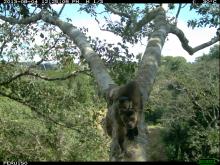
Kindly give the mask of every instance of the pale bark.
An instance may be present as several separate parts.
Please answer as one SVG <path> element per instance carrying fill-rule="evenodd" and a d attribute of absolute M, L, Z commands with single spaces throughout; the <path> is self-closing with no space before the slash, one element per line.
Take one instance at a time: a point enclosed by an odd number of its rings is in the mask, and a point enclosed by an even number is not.
<path fill-rule="evenodd" d="M 190 47 L 186 38 L 183 32 L 175 26 L 170 24 L 166 21 L 166 17 L 165 12 L 162 7 L 158 7 L 158 8 L 148 13 L 138 22 L 134 21 L 132 27 L 135 27 L 133 33 L 139 30 L 148 23 L 153 20 L 154 20 L 155 29 L 149 37 L 148 43 L 137 72 L 135 79 L 139 84 L 143 97 L 143 102 L 146 102 L 148 100 L 155 78 L 158 68 L 160 64 L 161 52 L 166 38 L 168 33 L 172 33 L 176 35 L 180 40 L 184 49 L 191 54 L 215 43 L 220 39 L 216 37 L 210 41 L 195 48 Z M 83 33 L 71 24 L 63 21 L 56 17 L 50 16 L 48 12 L 42 10 L 41 12 L 32 17 L 24 19 L 19 21 L 15 19 L 11 18 L 7 18 L 3 16 L 0 16 L 0 19 L 9 22 L 13 24 L 27 24 L 35 22 L 41 19 L 46 22 L 57 26 L 61 29 L 63 33 L 67 34 L 74 43 L 78 46 L 81 51 L 82 55 L 86 60 L 88 62 L 91 69 L 97 82 L 103 93 L 107 91 L 111 84 L 115 84 L 97 53 L 94 52 Z M 142 112 L 140 124 L 138 126 L 138 131 L 140 132 L 135 140 L 130 141 L 126 144 L 128 151 L 132 151 L 134 157 L 123 157 L 120 161 L 147 161 L 147 141 L 146 128 L 144 114 Z M 114 9 L 110 6 L 106 4 L 106 8 L 115 14 L 131 19 L 129 13 L 122 13 Z"/>
<path fill-rule="evenodd" d="M 114 82 L 108 73 L 104 64 L 98 54 L 94 52 L 94 51 L 91 47 L 84 34 L 77 29 L 76 27 L 69 23 L 65 22 L 61 20 L 56 17 L 52 17 L 45 12 L 45 13 L 42 18 L 45 22 L 58 26 L 62 31 L 70 37 L 79 48 L 81 51 L 83 57 L 85 58 L 89 65 L 91 69 L 98 84 L 102 91 L 106 90 L 109 86 L 109 84 L 115 84 Z"/>
<path fill-rule="evenodd" d="M 165 20 L 166 16 L 165 15 L 165 11 L 161 8 L 159 8 L 157 16 L 154 18 L 155 26 L 157 27 L 150 37 L 144 54 L 140 63 L 137 74 L 135 78 L 135 80 L 139 83 L 143 98 L 143 102 L 146 102 L 150 94 L 158 68 L 160 63 L 161 51 L 165 41 L 165 39 L 168 33 L 169 29 L 167 25 Z M 146 129 L 145 116 L 142 112 L 140 124 L 138 129 L 140 133 L 138 136 L 139 141 L 138 139 L 135 143 L 128 144 L 128 148 L 134 148 L 138 149 L 134 152 L 136 153 L 142 153 L 139 155 L 145 155 L 144 159 L 141 159 L 147 161 L 147 140 Z M 139 156 L 137 156 L 132 159 L 132 161 L 140 161 Z"/>
<path fill-rule="evenodd" d="M 106 68 L 100 57 L 98 55 L 91 47 L 84 34 L 74 26 L 71 24 L 63 21 L 57 17 L 51 16 L 46 10 L 42 10 L 41 12 L 31 17 L 25 18 L 21 20 L 13 19 L 15 18 L 8 18 L 0 15 L 0 19 L 1 19 L 12 24 L 27 24 L 35 22 L 41 19 L 46 22 L 57 26 L 63 31 L 63 33 L 67 34 L 70 38 L 78 47 L 81 51 L 82 55 L 86 60 L 88 63 L 97 82 L 102 91 L 104 91 L 108 88 L 110 84 L 115 84 L 114 82 L 108 73 Z"/>
<path fill-rule="evenodd" d="M 144 97 L 145 102 L 149 95 L 160 60 L 161 51 L 164 44 L 165 39 L 168 33 L 172 33 L 176 35 L 180 40 L 184 49 L 191 54 L 195 53 L 195 52 L 211 45 L 219 41 L 219 37 L 215 37 L 210 41 L 194 48 L 188 45 L 188 41 L 183 32 L 175 26 L 167 23 L 165 13 L 161 7 L 156 9 L 155 9 L 148 13 L 138 22 L 132 27 L 136 27 L 134 32 L 152 20 L 154 21 L 156 28 L 149 38 L 149 42 L 147 46 L 140 65 L 136 80 L 140 83 Z M 81 51 L 83 56 L 89 64 L 92 71 L 99 86 L 103 92 L 107 90 L 110 85 L 115 83 L 109 75 L 102 61 L 98 55 L 91 47 L 86 38 L 84 34 L 79 31 L 76 27 L 69 23 L 65 22 L 61 20 L 57 17 L 52 16 L 45 10 L 43 10 L 36 15 L 19 20 L 12 18 L 8 18 L 4 16 L 0 15 L 0 19 L 1 19 L 12 24 L 28 24 L 36 22 L 41 19 L 46 22 L 57 26 L 66 34 L 70 37 L 73 42 L 78 46 Z M 127 13 L 122 13 L 106 5 L 109 10 L 116 14 L 130 18 Z"/>
<path fill-rule="evenodd" d="M 191 55 L 192 55 L 196 52 L 207 47 L 212 45 L 215 44 L 215 43 L 220 41 L 220 36 L 217 36 L 213 38 L 209 41 L 193 48 L 188 44 L 189 42 L 182 30 L 176 27 L 177 26 L 170 25 L 170 33 L 172 33 L 176 35 L 179 39 L 182 45 L 182 46 L 184 49 L 185 50 Z"/>
<path fill-rule="evenodd" d="M 135 80 L 140 83 L 139 84 L 143 95 L 143 100 L 145 103 L 150 94 L 154 81 L 160 62 L 161 52 L 166 38 L 169 31 L 169 27 L 167 24 L 166 20 L 165 11 L 161 7 L 157 15 L 154 20 L 156 28 L 154 32 L 150 35 L 147 46 L 145 51 L 138 69 L 138 70 Z"/>

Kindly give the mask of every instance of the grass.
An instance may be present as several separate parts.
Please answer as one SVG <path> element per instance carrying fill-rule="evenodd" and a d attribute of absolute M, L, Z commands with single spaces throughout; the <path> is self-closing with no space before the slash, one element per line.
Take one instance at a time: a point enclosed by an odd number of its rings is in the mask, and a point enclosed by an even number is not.
<path fill-rule="evenodd" d="M 161 134 L 164 128 L 159 125 L 151 125 L 149 126 L 148 127 L 148 143 L 149 147 L 148 154 L 148 160 L 151 161 L 167 161 L 168 159 L 166 155 L 165 148 L 164 144 L 162 140 L 162 134 Z"/>

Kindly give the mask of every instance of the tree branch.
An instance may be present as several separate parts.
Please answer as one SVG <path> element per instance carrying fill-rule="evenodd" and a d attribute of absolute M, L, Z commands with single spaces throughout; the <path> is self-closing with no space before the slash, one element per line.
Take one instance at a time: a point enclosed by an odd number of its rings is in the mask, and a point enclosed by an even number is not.
<path fill-rule="evenodd" d="M 69 79 L 67 78 L 75 77 L 81 73 L 83 73 L 89 75 L 91 75 L 85 72 L 89 70 L 83 70 L 75 71 L 69 74 L 62 77 L 56 77 L 52 78 L 38 74 L 39 73 L 30 72 L 29 68 L 28 70 L 26 70 L 23 72 L 17 74 L 12 77 L 8 80 L 0 83 L 0 85 L 4 85 L 8 84 L 17 79 L 20 77 L 25 76 L 32 76 L 37 77 L 44 80 L 49 81 L 64 80 Z"/>
<path fill-rule="evenodd" d="M 60 123 L 54 119 L 46 115 L 38 110 L 38 108 L 28 103 L 21 99 L 5 93 L 1 91 L 0 90 L 0 95 L 1 95 L 8 98 L 18 102 L 26 106 L 27 106 L 33 111 L 39 115 L 51 121 L 56 124 L 66 128 L 69 128 L 70 129 L 78 132 L 81 133 L 81 130 L 76 128 L 72 126 L 67 126 L 66 124 Z"/>
<path fill-rule="evenodd" d="M 113 31 L 101 28 L 100 25 L 100 23 L 96 17 L 95 16 L 95 20 L 98 24 L 99 28 L 101 31 L 105 31 L 113 33 L 115 32 Z"/>
<path fill-rule="evenodd" d="M 180 2 L 178 9 L 175 19 L 175 25 L 177 25 L 177 21 L 180 11 L 182 7 L 181 8 L 182 4 Z"/>
<path fill-rule="evenodd" d="M 134 33 L 138 31 L 145 25 L 151 21 L 156 17 L 158 13 L 161 9 L 160 7 L 158 8 L 157 8 L 145 14 L 145 15 L 139 22 L 138 21 L 134 27 Z"/>
<path fill-rule="evenodd" d="M 36 63 L 31 65 L 24 71 L 15 75 L 8 80 L 4 82 L 1 82 L 0 85 L 5 85 L 12 82 L 13 81 L 22 76 L 29 75 L 30 75 L 34 76 L 34 74 L 35 74 L 36 78 L 37 77 L 41 78 L 41 76 L 37 74 L 36 73 L 32 73 L 30 71 L 31 68 L 35 68 L 35 67 L 40 65 L 44 60 L 45 59 L 42 59 Z M 50 50 L 54 48 L 56 44 L 59 40 L 58 38 L 56 41 L 55 39 L 55 41 L 52 47 L 51 47 L 44 52 L 44 55 L 48 53 Z M 51 81 L 53 80 L 49 80 L 47 81 Z M 43 76 L 42 79 L 44 79 Z M 48 79 L 50 79 L 49 77 Z"/>
<path fill-rule="evenodd" d="M 20 77 L 25 75 L 29 75 L 28 74 L 31 68 L 37 67 L 36 66 L 41 64 L 44 60 L 45 59 L 42 59 L 35 64 L 30 65 L 26 70 L 20 73 L 18 73 L 16 74 L 6 81 L 1 82 L 0 85 L 5 85 L 10 83 Z"/>
<path fill-rule="evenodd" d="M 62 30 L 64 34 L 67 34 L 70 38 L 79 48 L 82 53 L 82 56 L 85 58 L 89 65 L 99 86 L 103 92 L 108 88 L 110 84 L 115 84 L 111 77 L 108 73 L 106 68 L 103 62 L 99 56 L 91 47 L 85 35 L 79 30 L 76 27 L 69 23 L 63 21 L 56 17 L 51 16 L 45 11 L 46 12 L 42 13 L 42 19 L 46 22 L 57 26 Z"/>
<path fill-rule="evenodd" d="M 14 37 L 12 34 L 12 30 L 13 26 L 11 26 L 9 32 L 9 37 L 7 41 L 6 38 L 7 37 L 5 37 L 3 42 L 0 48 L 0 58 L 2 55 L 2 53 L 5 46 L 7 42 L 11 41 Z M 17 36 L 20 36 L 22 32 L 22 30 L 19 35 Z"/>
<path fill-rule="evenodd" d="M 69 74 L 62 77 L 56 77 L 52 78 L 41 75 L 37 73 L 30 72 L 25 75 L 28 75 L 40 78 L 41 79 L 48 81 L 63 80 L 69 79 L 69 78 L 78 76 L 81 72 L 82 73 L 86 74 L 90 76 L 90 74 L 89 74 L 85 71 L 90 71 L 88 70 L 78 70 L 80 71 L 75 71 Z"/>
<path fill-rule="evenodd" d="M 106 9 L 110 11 L 114 14 L 125 17 L 131 19 L 131 18 L 130 14 L 121 12 L 116 9 L 115 9 L 108 4 L 106 3 L 107 4 L 103 4 L 106 8 Z"/>
<path fill-rule="evenodd" d="M 56 40 L 55 41 L 53 45 L 54 46 L 52 46 L 43 53 L 43 55 L 44 57 L 47 53 L 48 55 L 48 52 L 54 48 L 55 48 L 56 45 L 59 40 L 59 38 Z M 33 68 L 39 65 L 44 61 L 45 61 L 45 59 L 41 59 L 41 60 L 36 63 L 36 64 L 29 66 L 28 70 L 29 69 Z"/>
<path fill-rule="evenodd" d="M 125 28 L 126 29 L 130 28 L 130 29 L 132 33 L 134 33 L 141 30 L 142 27 L 154 19 L 157 15 L 159 10 L 162 10 L 159 8 L 157 8 L 145 14 L 145 15 L 140 21 L 136 22 L 136 20 L 132 19 L 131 15 L 130 14 L 121 12 L 113 8 L 107 4 L 104 4 L 105 8 L 115 14 L 117 14 L 117 15 L 125 17 L 129 19 L 128 22 L 128 23 Z M 132 23 L 133 25 L 134 26 L 130 27 L 131 25 Z"/>
<path fill-rule="evenodd" d="M 0 57 L 3 57 L 2 54 L 4 48 L 7 42 L 11 40 L 13 38 L 10 36 L 9 40 L 4 40 L 0 48 Z"/>
<path fill-rule="evenodd" d="M 56 41 L 55 39 L 54 45 L 53 43 L 53 46 L 52 46 L 43 53 L 43 55 L 44 57 L 47 53 L 48 55 L 48 52 L 54 48 L 55 48 L 56 45 L 59 40 L 59 37 Z M 35 64 L 29 66 L 28 69 L 29 71 L 32 67 L 33 68 L 39 65 L 44 61 L 46 60 L 43 58 L 40 60 Z"/>
<path fill-rule="evenodd" d="M 218 36 L 213 38 L 209 41 L 193 48 L 190 46 L 188 44 L 189 41 L 188 40 L 185 36 L 183 32 L 178 28 L 176 26 L 170 25 L 170 33 L 175 34 L 179 39 L 182 45 L 182 46 L 184 49 L 185 50 L 191 55 L 192 55 L 196 52 L 202 49 L 212 45 L 217 42 L 220 41 L 220 37 Z"/>
<path fill-rule="evenodd" d="M 34 16 L 24 18 L 20 20 L 15 19 L 17 18 L 13 18 L 9 17 L 11 18 L 4 16 L 0 15 L 0 19 L 6 22 L 9 22 L 11 24 L 28 24 L 36 22 L 41 19 L 42 15 L 42 12 L 43 10 L 37 14 L 33 15 Z"/>
<path fill-rule="evenodd" d="M 4 85 L 8 84 L 22 76 L 27 75 L 29 71 L 30 70 L 27 70 L 21 73 L 16 74 L 6 81 L 1 82 L 0 85 Z"/>
<path fill-rule="evenodd" d="M 137 73 L 135 77 L 135 80 L 139 83 L 141 91 L 143 95 L 143 102 L 145 102 L 148 100 L 150 92 L 151 92 L 153 84 L 155 80 L 155 78 L 160 62 L 161 55 L 161 51 L 165 42 L 165 40 L 169 31 L 167 22 L 166 21 L 166 17 L 164 8 L 158 7 L 158 12 L 154 20 L 156 29 L 155 27 L 154 31 L 150 34 L 149 39 L 146 48 L 139 65 Z"/>
<path fill-rule="evenodd" d="M 65 5 L 64 3 L 58 14 L 58 16 L 59 18 L 61 14 L 65 6 Z"/>
<path fill-rule="evenodd" d="M 25 18 L 19 21 L 13 18 L 9 18 L 2 16 L 0 16 L 0 20 L 1 19 L 12 24 L 27 24 L 35 22 L 41 19 L 46 22 L 57 26 L 62 30 L 64 34 L 67 34 L 74 43 L 78 46 L 87 62 L 88 62 L 96 80 L 97 80 L 99 86 L 103 92 L 108 88 L 110 84 L 115 84 L 115 83 L 110 76 L 107 71 L 106 67 L 105 67 L 103 62 L 96 52 L 92 49 L 85 35 L 73 25 L 67 22 L 62 21 L 57 17 L 53 16 L 52 17 L 48 11 L 43 9 L 42 11 L 32 17 Z"/>

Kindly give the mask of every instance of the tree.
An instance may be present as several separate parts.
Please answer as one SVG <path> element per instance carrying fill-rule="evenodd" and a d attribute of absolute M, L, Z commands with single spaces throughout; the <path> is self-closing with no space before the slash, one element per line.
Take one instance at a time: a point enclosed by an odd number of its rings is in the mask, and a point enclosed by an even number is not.
<path fill-rule="evenodd" d="M 161 108 L 166 109 L 166 111 L 163 110 L 163 114 L 159 121 L 164 125 L 166 129 L 164 138 L 168 152 L 169 160 L 196 161 L 202 158 L 210 157 L 219 159 L 219 146 L 217 138 L 219 127 L 218 119 L 219 121 L 219 88 L 217 75 L 219 75 L 219 62 L 216 58 L 215 54 L 219 54 L 219 49 L 215 49 L 219 46 L 214 45 L 210 50 L 209 54 L 202 55 L 195 63 L 180 63 L 179 67 L 173 72 L 166 72 L 168 73 L 167 77 L 168 81 L 159 81 L 161 82 L 165 82 L 164 87 L 166 89 L 161 89 L 159 92 L 164 101 L 154 105 L 165 105 Z M 176 60 L 171 58 L 168 62 L 172 65 L 166 65 L 171 69 Z M 171 99 L 166 100 L 166 104 L 163 103 L 170 95 Z"/>
<path fill-rule="evenodd" d="M 18 62 L 19 58 L 18 53 L 12 50 L 20 50 L 25 47 L 29 47 L 30 50 L 28 56 L 33 58 L 33 54 L 37 54 L 42 58 L 38 62 L 30 65 L 16 74 L 8 73 L 6 69 L 4 78 L 0 83 L 1 87 L 7 88 L 8 84 L 17 79 L 25 75 L 34 76 L 45 80 L 64 79 L 75 75 L 79 72 L 86 72 L 83 70 L 78 70 L 64 77 L 54 78 L 48 78 L 32 71 L 33 68 L 47 60 L 56 60 L 62 58 L 62 64 L 65 64 L 64 56 L 66 53 L 68 58 L 71 53 L 73 58 L 80 55 L 88 64 L 98 85 L 104 96 L 108 96 L 112 93 L 117 95 L 121 88 L 119 88 L 108 72 L 100 56 L 106 52 L 112 54 L 116 49 L 113 52 L 108 50 L 104 51 L 98 50 L 94 47 L 90 45 L 85 35 L 87 29 L 78 29 L 70 23 L 70 20 L 64 21 L 59 18 L 65 5 L 64 4 L 59 13 L 53 10 L 49 4 L 44 5 L 10 4 L 2 4 L 0 9 L 1 13 L 0 18 L 3 22 L 1 26 L 3 30 L 2 35 L 8 36 L 1 39 L 2 44 L 0 54 L 0 58 L 6 57 L 14 62 Z M 170 19 L 166 17 L 166 12 L 162 5 L 154 4 L 145 4 L 143 10 L 133 4 L 99 4 L 104 6 L 104 12 L 112 13 L 121 17 L 121 22 L 113 22 L 105 17 L 107 24 L 103 26 L 103 30 L 110 31 L 122 37 L 124 43 L 120 46 L 126 50 L 123 46 L 126 42 L 137 43 L 139 39 L 147 36 L 148 38 L 146 49 L 140 61 L 136 74 L 133 79 L 138 83 L 142 94 L 141 101 L 145 103 L 148 99 L 153 85 L 158 68 L 160 64 L 161 52 L 167 36 L 170 32 L 177 36 L 182 44 L 182 46 L 190 55 L 219 41 L 219 35 L 213 38 L 209 41 L 193 48 L 188 44 L 189 40 L 185 37 L 184 32 L 177 27 L 177 21 L 180 10 L 184 7 L 182 4 L 177 5 L 178 9 L 174 22 Z M 142 113 L 138 127 L 139 136 L 127 144 L 126 148 L 132 152 L 133 156 L 124 157 L 114 160 L 128 160 L 135 161 L 139 160 L 146 161 L 146 153 L 147 137 L 145 131 L 145 120 L 144 113 Z M 217 27 L 219 20 L 217 19 L 219 12 L 217 4 L 212 5 L 206 4 L 191 4 L 191 9 L 196 10 L 201 16 L 200 20 L 189 21 L 189 26 L 195 27 L 195 25 L 200 26 L 204 26 L 208 25 Z M 30 42 L 35 40 L 33 36 L 34 33 L 40 34 L 46 44 L 36 49 L 30 46 Z M 98 22 L 97 17 L 98 14 L 96 10 L 98 4 L 92 5 L 81 5 L 81 10 L 91 14 Z M 43 33 L 39 33 L 39 28 L 51 31 L 56 30 L 58 26 L 62 33 L 52 33 L 46 38 Z M 9 97 L 12 99 L 15 97 L 11 97 L 6 93 L 7 89 L 1 91 L 1 95 Z M 56 57 L 49 52 L 55 48 Z M 10 67 L 8 63 L 4 64 L 2 61 L 2 67 Z M 11 42 L 14 44 L 10 47 L 7 47 L 7 42 Z M 20 43 L 17 38 L 23 39 L 26 42 Z M 109 159 L 113 160 L 116 155 L 112 154 Z M 169 8 L 177 7 L 170 4 Z M 211 21 L 206 20 L 203 18 L 210 18 Z M 109 103 L 109 96 L 105 98 Z M 115 88 L 110 90 L 110 86 Z M 104 61 L 107 59 L 102 56 Z M 116 143 L 114 140 L 112 143 Z M 53 39 L 55 37 L 58 39 Z"/>

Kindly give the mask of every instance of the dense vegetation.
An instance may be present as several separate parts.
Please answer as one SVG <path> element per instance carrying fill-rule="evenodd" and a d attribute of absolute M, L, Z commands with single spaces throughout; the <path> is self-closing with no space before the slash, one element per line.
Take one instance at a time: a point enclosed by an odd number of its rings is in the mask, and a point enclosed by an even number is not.
<path fill-rule="evenodd" d="M 202 158 L 219 158 L 219 82 L 219 46 L 216 45 L 210 49 L 210 53 L 198 58 L 195 63 L 186 63 L 185 59 L 180 57 L 166 57 L 162 59 L 162 65 L 160 68 L 158 76 L 152 93 L 147 112 L 147 121 L 151 121 L 153 123 L 160 123 L 165 128 L 163 131 L 164 142 L 166 146 L 167 153 L 170 160 L 192 161 L 196 161 Z"/>
<path fill-rule="evenodd" d="M 109 140 L 102 130 L 101 125 L 102 118 L 106 111 L 106 105 L 99 95 L 98 89 L 93 78 L 88 74 L 81 74 L 75 77 L 61 81 L 47 81 L 29 76 L 25 76 L 17 79 L 5 85 L 0 85 L 0 90 L 7 94 L 6 98 L 0 95 L 0 161 L 12 160 L 15 161 L 21 160 L 32 161 L 89 161 L 108 160 L 108 150 Z M 216 45 L 210 49 L 210 53 L 198 58 L 195 63 L 187 63 L 185 59 L 181 57 L 162 57 L 161 64 L 149 101 L 145 107 L 146 117 L 146 122 L 150 125 L 160 125 L 159 134 L 154 141 L 161 143 L 162 147 L 166 154 L 167 160 L 196 161 L 201 158 L 219 158 L 219 86 L 219 46 Z M 134 75 L 138 63 L 132 62 L 124 63 L 116 62 L 110 66 L 111 70 L 111 74 L 118 83 L 124 83 Z M 2 83 L 10 74 L 19 69 L 21 70 L 27 66 L 23 65 L 15 66 L 3 61 L 0 64 L 0 79 Z M 69 69 L 64 67 L 59 67 L 51 69 L 43 70 L 38 68 L 43 73 L 52 77 L 63 74 L 64 70 Z M 161 153 L 161 148 L 156 148 L 153 145 L 149 154 L 152 161 L 162 160 L 161 156 L 154 153 Z M 163 138 L 158 139 L 161 134 Z M 74 65 L 72 68 L 79 67 Z M 130 75 L 126 77 L 123 75 Z"/>
<path fill-rule="evenodd" d="M 218 3 L 161 4 L 147 3 L 143 4 L 127 3 L 107 4 L 62 4 L 62 8 L 49 4 L 39 4 L 5 3 L 0 5 L 0 157 L 0 161 L 13 161 L 16 165 L 15 161 L 109 161 L 109 141 L 117 142 L 115 138 L 109 139 L 102 128 L 107 105 L 106 104 L 110 99 L 103 100 L 103 94 L 108 95 L 107 88 L 114 84 L 123 84 L 131 80 L 138 80 L 142 89 L 143 99 L 148 101 L 144 108 L 145 118 L 147 125 L 146 133 L 148 133 L 147 159 L 141 154 L 142 160 L 157 161 L 169 160 L 174 161 L 197 161 L 202 158 L 219 158 L 219 45 L 212 46 L 209 53 L 198 58 L 194 63 L 187 63 L 183 57 L 161 57 L 161 52 L 168 35 L 172 33 L 180 40 L 183 49 L 192 55 L 196 52 L 219 42 L 220 38 L 220 32 L 218 27 L 220 10 Z M 206 42 L 194 47 L 190 44 L 191 36 L 187 37 L 187 33 L 181 30 L 178 26 L 183 20 L 179 18 L 180 13 L 189 11 L 190 15 L 185 22 L 189 28 L 198 28 L 208 27 L 216 30 L 216 35 L 210 36 Z M 103 31 L 107 31 L 119 36 L 121 40 L 114 39 L 112 43 L 100 39 L 101 33 L 93 37 L 89 36 L 92 28 L 92 34 L 94 29 L 87 23 L 84 27 L 75 25 L 83 20 L 85 14 L 96 22 L 97 28 Z M 139 160 L 137 152 L 144 153 L 146 142 L 140 143 L 135 141 L 142 141 L 139 134 L 130 148 L 139 148 L 123 160 Z M 144 54 L 134 54 L 129 50 L 130 45 L 146 45 Z M 138 143 L 143 145 L 136 147 Z"/>

